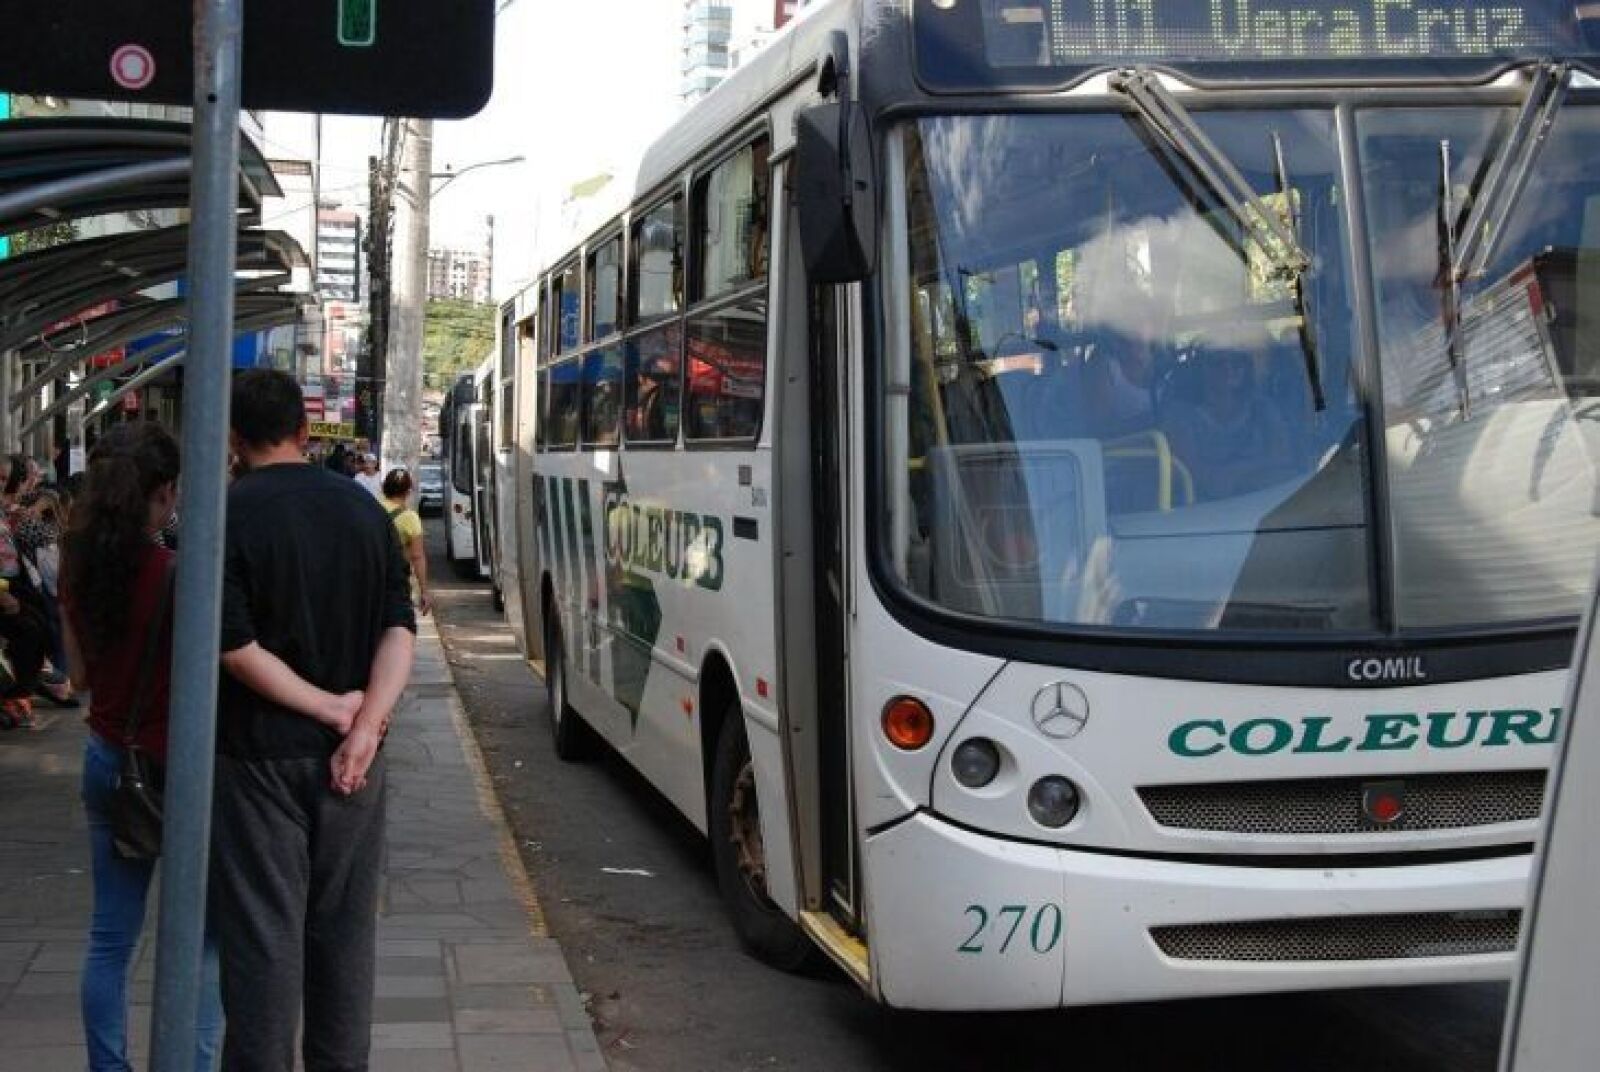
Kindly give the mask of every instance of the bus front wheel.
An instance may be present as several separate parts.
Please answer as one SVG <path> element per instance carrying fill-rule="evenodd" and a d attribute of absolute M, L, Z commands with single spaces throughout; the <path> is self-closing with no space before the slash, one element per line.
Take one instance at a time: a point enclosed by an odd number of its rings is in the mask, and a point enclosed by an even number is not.
<path fill-rule="evenodd" d="M 806 969 L 814 960 L 816 948 L 795 923 L 772 901 L 767 892 L 765 854 L 754 773 L 740 706 L 735 700 L 724 716 L 712 772 L 712 794 L 708 826 L 719 887 L 741 944 L 756 958 L 782 971 L 797 972 Z"/>
<path fill-rule="evenodd" d="M 571 707 L 568 697 L 564 646 L 560 624 L 554 620 L 552 609 L 545 646 L 546 664 L 545 679 L 554 745 L 557 756 L 564 761 L 573 762 L 589 758 L 593 752 L 593 741 L 588 727 L 577 712 Z"/>

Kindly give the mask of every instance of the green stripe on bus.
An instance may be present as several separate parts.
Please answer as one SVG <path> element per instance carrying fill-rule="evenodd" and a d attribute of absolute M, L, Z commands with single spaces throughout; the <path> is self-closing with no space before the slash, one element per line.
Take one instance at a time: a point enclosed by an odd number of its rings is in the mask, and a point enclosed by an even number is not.
<path fill-rule="evenodd" d="M 601 577 L 598 569 L 592 505 L 590 500 L 591 482 L 587 479 L 581 479 L 578 483 L 579 508 L 583 541 L 583 557 L 587 571 L 583 607 L 584 613 L 597 620 L 601 612 L 600 603 Z M 589 648 L 589 680 L 601 683 L 601 668 L 600 646 L 596 643 Z"/>
<path fill-rule="evenodd" d="M 615 641 L 612 646 L 613 682 L 610 693 L 629 711 L 632 730 L 636 731 L 644 693 L 652 663 L 652 652 L 658 640 L 662 622 L 662 614 L 655 584 L 648 574 L 633 569 L 615 541 L 632 526 L 632 508 L 628 500 L 626 480 L 620 474 L 617 481 L 602 485 L 601 516 L 607 544 L 605 572 L 609 619 Z"/>
<path fill-rule="evenodd" d="M 582 643 L 584 632 L 581 621 L 582 609 L 582 594 L 584 586 L 581 560 L 578 556 L 576 509 L 574 503 L 574 479 L 565 476 L 561 480 L 563 527 L 566 539 L 564 552 L 569 564 L 567 596 L 579 609 L 574 618 L 573 641 L 578 644 Z M 575 660 L 574 665 L 583 665 Z"/>

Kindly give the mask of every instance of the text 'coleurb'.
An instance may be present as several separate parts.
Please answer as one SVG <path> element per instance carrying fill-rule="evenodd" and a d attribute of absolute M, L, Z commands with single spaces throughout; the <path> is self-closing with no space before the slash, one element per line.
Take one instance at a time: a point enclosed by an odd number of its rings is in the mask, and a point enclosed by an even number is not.
<path fill-rule="evenodd" d="M 1202 758 L 1227 753 L 1250 757 L 1280 754 L 1337 754 L 1351 752 L 1405 751 L 1421 748 L 1447 751 L 1474 745 L 1489 748 L 1513 745 L 1544 745 L 1554 742 L 1562 711 L 1553 707 L 1547 711 L 1527 709 L 1378 713 L 1365 715 L 1357 732 L 1334 731 L 1331 717 L 1317 716 L 1295 719 L 1260 717 L 1233 722 L 1220 718 L 1202 718 L 1184 722 L 1171 731 L 1167 742 L 1172 753 L 1187 758 Z"/>

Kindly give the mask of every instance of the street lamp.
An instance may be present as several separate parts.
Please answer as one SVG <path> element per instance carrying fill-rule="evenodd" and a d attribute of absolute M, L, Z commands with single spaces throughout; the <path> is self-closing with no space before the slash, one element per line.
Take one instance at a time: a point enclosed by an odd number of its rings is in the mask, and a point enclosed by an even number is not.
<path fill-rule="evenodd" d="M 432 188 L 430 196 L 435 196 L 441 192 L 454 180 L 470 172 L 491 167 L 520 164 L 526 162 L 526 156 L 519 154 L 502 159 L 477 162 L 459 170 L 451 170 L 447 164 L 445 172 L 430 172 L 430 179 L 443 180 Z M 492 264 L 494 241 L 494 216 L 487 216 L 489 231 L 488 245 L 491 298 L 492 301 Z"/>
<path fill-rule="evenodd" d="M 432 171 L 432 124 L 425 120 L 400 120 L 400 130 L 385 139 L 389 157 L 382 166 L 373 165 L 380 179 L 374 201 L 383 210 L 374 209 L 374 252 L 384 251 L 381 275 L 377 256 L 372 257 L 373 275 L 385 281 L 384 293 L 373 287 L 374 312 L 383 316 L 381 331 L 373 331 L 368 361 L 383 361 L 382 422 L 377 432 L 383 437 L 385 458 L 413 467 L 420 444 L 415 397 L 422 387 L 423 306 L 426 300 L 428 269 L 428 221 L 432 196 L 469 171 L 524 162 L 524 155 L 477 162 L 458 170 Z M 396 187 L 406 188 L 406 197 L 395 199 Z M 409 177 L 410 188 L 403 187 L 398 178 L 403 174 Z M 394 230 L 392 254 L 389 236 L 390 219 Z M 430 182 L 416 181 L 426 174 Z"/>
<path fill-rule="evenodd" d="M 472 164 L 458 171 L 449 170 L 430 173 L 430 179 L 443 179 L 431 192 L 436 195 L 440 192 L 454 180 L 470 172 L 486 168 L 505 165 L 519 164 L 525 162 L 526 157 L 521 154 L 497 160 L 483 161 Z"/>

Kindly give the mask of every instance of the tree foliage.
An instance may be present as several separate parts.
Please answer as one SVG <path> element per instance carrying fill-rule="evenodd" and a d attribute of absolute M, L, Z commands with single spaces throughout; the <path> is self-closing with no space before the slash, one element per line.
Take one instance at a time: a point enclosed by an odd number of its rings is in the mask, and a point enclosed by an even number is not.
<path fill-rule="evenodd" d="M 447 387 L 457 374 L 475 369 L 492 352 L 495 332 L 495 306 L 455 300 L 435 300 L 427 302 L 425 309 L 423 352 L 424 371 L 427 382 L 439 387 Z"/>
<path fill-rule="evenodd" d="M 11 252 L 14 257 L 70 243 L 77 240 L 77 231 L 73 222 L 60 220 L 13 235 L 11 242 Z"/>

